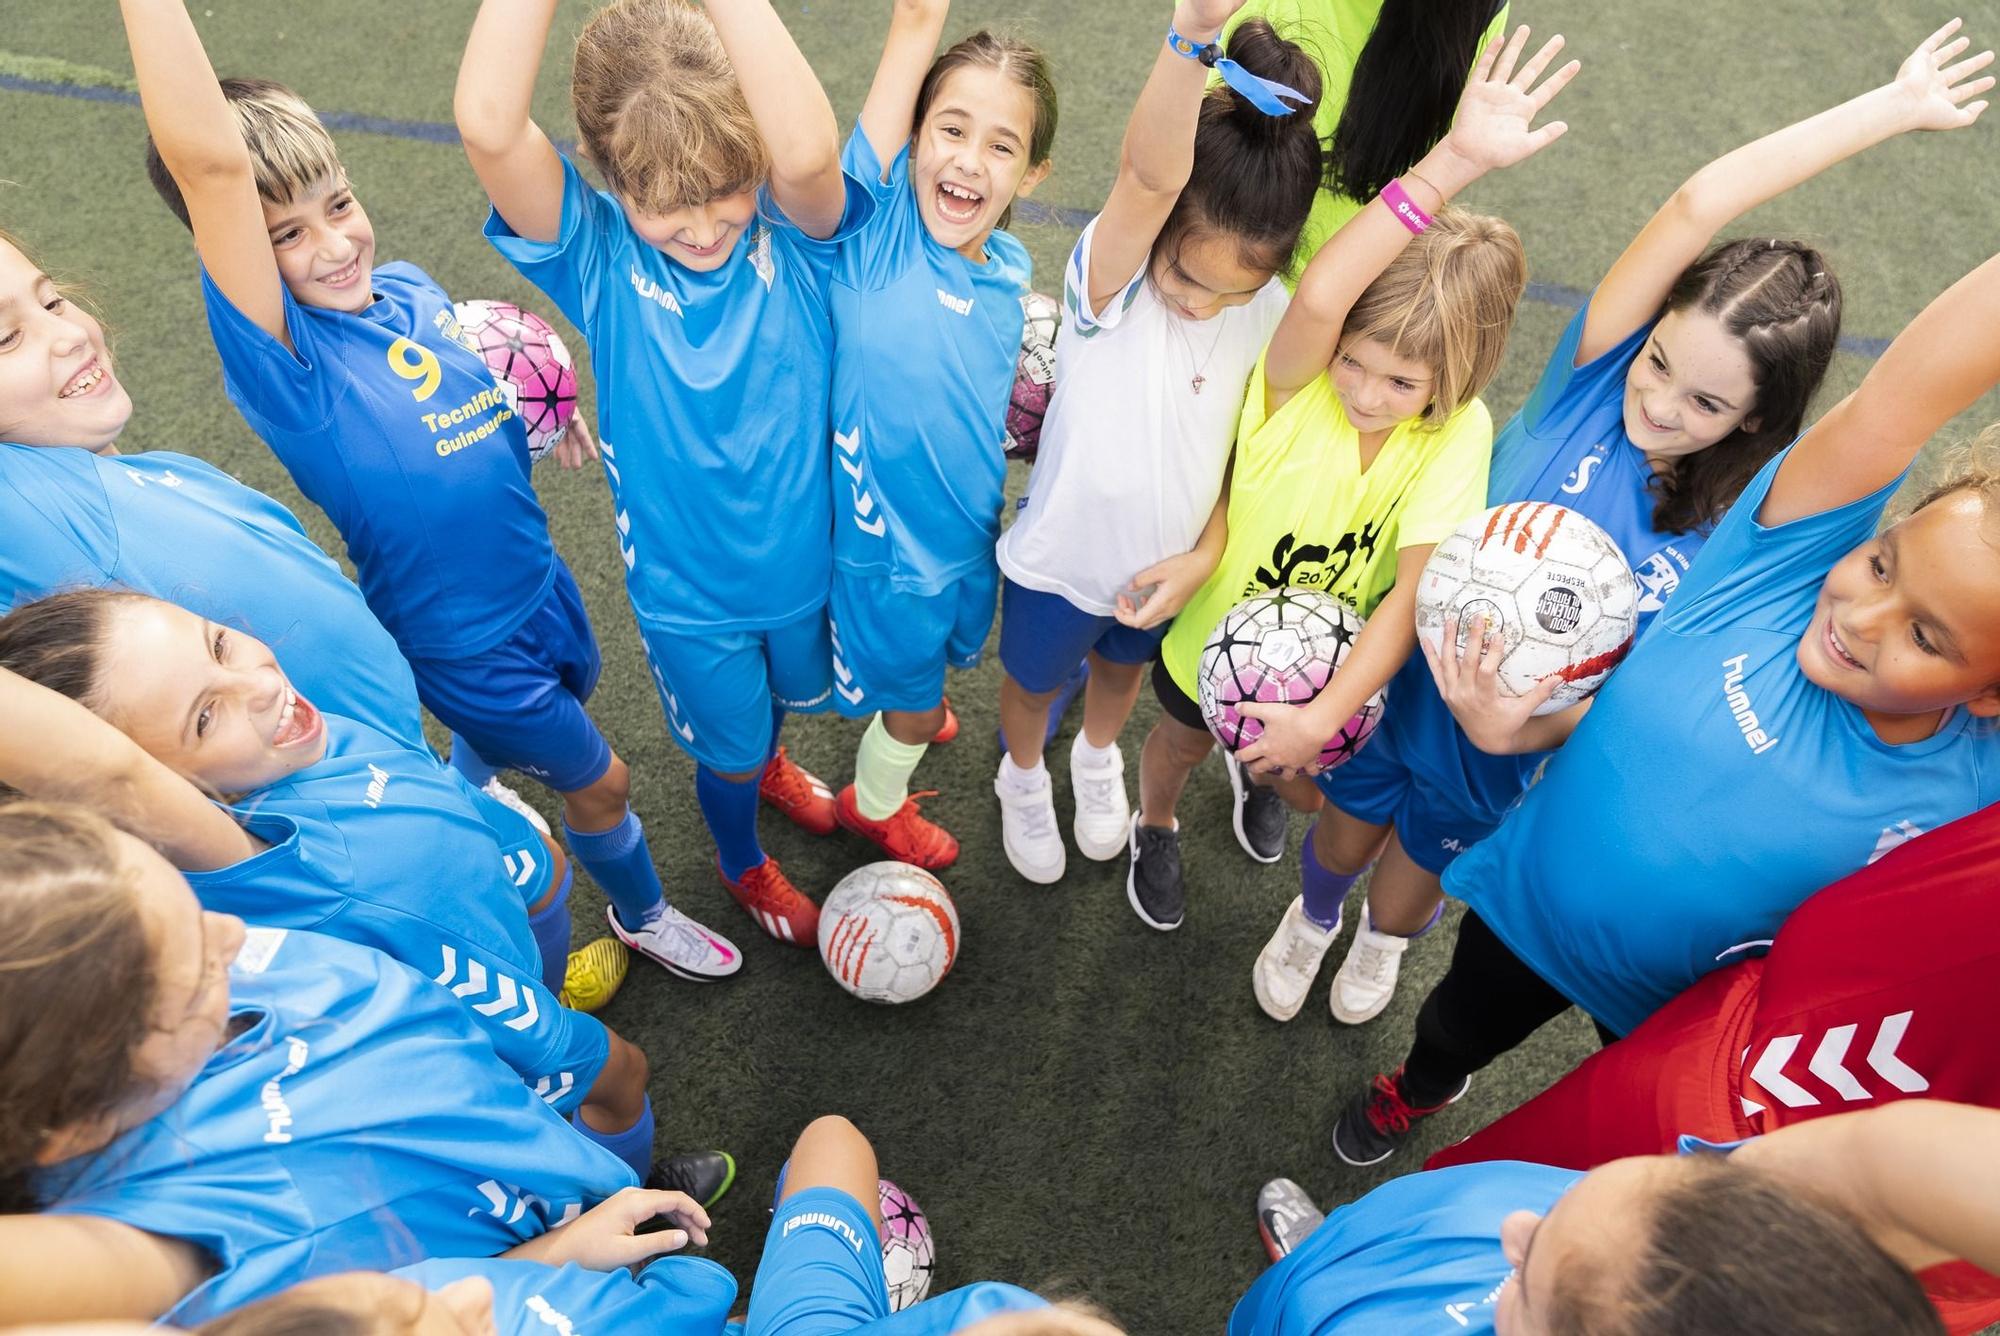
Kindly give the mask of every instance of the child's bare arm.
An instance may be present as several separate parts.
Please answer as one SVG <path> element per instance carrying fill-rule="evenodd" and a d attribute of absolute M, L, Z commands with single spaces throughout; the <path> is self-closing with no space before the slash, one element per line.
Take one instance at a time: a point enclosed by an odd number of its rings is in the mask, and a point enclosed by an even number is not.
<path fill-rule="evenodd" d="M 530 114 L 535 80 L 554 15 L 554 0 L 483 0 L 467 41 L 454 96 L 454 115 L 468 160 L 495 208 L 512 232 L 530 241 L 555 242 L 560 234 L 564 173 L 559 153 Z"/>
<path fill-rule="evenodd" d="M 1948 129 L 1972 124 L 1985 104 L 1967 102 L 1993 87 L 1993 78 L 1971 78 L 1994 59 L 1991 51 L 1960 61 L 1970 40 L 1954 36 L 1962 21 L 1955 19 L 1925 40 L 1903 63 L 1894 81 L 1737 149 L 1702 168 L 1675 192 L 1612 266 L 1593 297 L 1575 360 L 1578 366 L 1594 360 L 1656 317 L 1676 279 L 1732 220 L 1858 152 L 1906 131 Z"/>
<path fill-rule="evenodd" d="M 1786 456 L 1758 513 L 1761 524 L 1776 525 L 1843 506 L 1878 491 L 1900 475 L 1936 431 L 2000 381 L 2000 256 L 1994 256 L 1932 301 L 1898 336 L 1856 389 L 1811 427 Z"/>
<path fill-rule="evenodd" d="M 165 1238 L 107 1218 L 80 1214 L 0 1215 L 0 1292 L 7 1296 L 9 1324 L 95 1320 L 151 1320 L 170 1308 L 210 1274 L 212 1267 L 199 1249 L 186 1241 Z"/>
<path fill-rule="evenodd" d="M 8 724 L 0 733 L 0 781 L 32 797 L 75 802 L 96 811 L 134 835 L 160 849 L 176 866 L 189 871 L 226 868 L 252 856 L 265 846 L 190 784 L 80 703 L 0 667 L 0 715 Z"/>
<path fill-rule="evenodd" d="M 846 193 L 841 167 L 838 123 L 821 84 L 769 0 L 708 0 L 707 10 L 734 68 L 751 112 L 772 158 L 771 191 L 777 206 L 806 234 L 823 239 L 835 234 L 845 211 Z"/>
<path fill-rule="evenodd" d="M 860 127 L 885 169 L 911 137 L 918 94 L 934 57 L 949 10 L 949 0 L 895 0 L 890 28 L 871 87 L 860 116 Z"/>
<path fill-rule="evenodd" d="M 224 297 L 258 327 L 290 348 L 283 303 L 284 289 L 257 189 L 251 155 L 182 0 L 120 0 L 147 126 L 157 150 L 183 196 L 200 260 Z"/>
<path fill-rule="evenodd" d="M 1533 121 L 1581 68 L 1571 60 L 1543 81 L 1540 77 L 1563 47 L 1562 37 L 1553 38 L 1523 64 L 1519 62 L 1529 34 L 1525 27 L 1517 29 L 1503 48 L 1498 40 L 1488 47 L 1468 81 L 1451 132 L 1401 179 L 1430 187 L 1419 206 L 1433 211 L 1487 172 L 1522 161 L 1560 137 L 1567 125 L 1559 120 L 1531 129 Z M 1352 305 L 1409 243 L 1413 236 L 1381 197 L 1350 219 L 1310 262 L 1266 354 L 1266 412 L 1274 413 L 1330 366 Z"/>

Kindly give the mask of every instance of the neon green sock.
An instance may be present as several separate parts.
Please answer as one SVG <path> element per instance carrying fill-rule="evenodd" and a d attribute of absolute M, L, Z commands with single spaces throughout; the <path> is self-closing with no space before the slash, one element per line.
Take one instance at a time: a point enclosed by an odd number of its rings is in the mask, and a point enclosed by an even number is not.
<path fill-rule="evenodd" d="M 927 744 L 908 744 L 898 741 L 888 731 L 879 712 L 871 722 L 857 749 L 855 768 L 856 804 L 862 816 L 875 821 L 885 820 L 894 815 L 908 798 L 910 777 L 927 750 Z"/>

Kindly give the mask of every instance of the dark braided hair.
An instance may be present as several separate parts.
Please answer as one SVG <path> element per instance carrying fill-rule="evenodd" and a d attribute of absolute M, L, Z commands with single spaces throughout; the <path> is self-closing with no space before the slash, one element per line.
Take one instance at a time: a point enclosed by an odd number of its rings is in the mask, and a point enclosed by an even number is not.
<path fill-rule="evenodd" d="M 1716 318 L 1728 334 L 1739 341 L 1750 361 L 1757 395 L 1743 426 L 1712 446 L 1678 460 L 1670 471 L 1656 474 L 1651 483 L 1656 500 L 1652 526 L 1661 533 L 1712 529 L 1763 464 L 1800 435 L 1807 409 L 1828 368 L 1838 340 L 1842 301 L 1839 284 L 1820 252 L 1802 242 L 1773 238 L 1747 238 L 1720 243 L 1682 273 L 1667 296 L 1666 312 L 1693 310 Z"/>

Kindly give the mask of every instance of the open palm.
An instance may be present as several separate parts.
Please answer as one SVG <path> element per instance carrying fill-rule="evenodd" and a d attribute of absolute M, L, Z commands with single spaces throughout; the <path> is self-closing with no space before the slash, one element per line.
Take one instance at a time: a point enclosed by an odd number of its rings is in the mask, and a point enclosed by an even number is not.
<path fill-rule="evenodd" d="M 1985 101 L 1971 101 L 1995 87 L 1994 77 L 1970 78 L 1993 63 L 1995 56 L 1991 49 L 1962 60 L 1956 59 L 1971 46 L 1969 37 L 1955 36 L 1964 20 L 1955 18 L 1928 38 L 1900 65 L 1895 85 L 1911 102 L 1914 129 L 1943 130 L 1971 125 L 1988 105 Z"/>
<path fill-rule="evenodd" d="M 1543 80 L 1543 73 L 1565 46 L 1561 35 L 1552 38 L 1523 64 L 1519 61 L 1530 31 L 1523 25 L 1503 44 L 1498 38 L 1487 47 L 1466 86 L 1447 143 L 1454 152 L 1481 171 L 1503 168 L 1524 160 L 1560 137 L 1568 127 L 1563 121 L 1552 121 L 1536 129 L 1533 122 L 1575 76 L 1581 65 L 1573 59 Z"/>

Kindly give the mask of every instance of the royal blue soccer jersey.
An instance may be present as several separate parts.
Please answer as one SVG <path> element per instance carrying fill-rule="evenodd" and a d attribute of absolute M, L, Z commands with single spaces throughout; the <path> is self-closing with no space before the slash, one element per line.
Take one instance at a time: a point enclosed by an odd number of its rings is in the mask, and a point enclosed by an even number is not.
<path fill-rule="evenodd" d="M 1490 1332 L 1500 1289 L 1514 1270 L 1501 1249 L 1501 1221 L 1523 1209 L 1545 1216 L 1561 1195 L 1584 1175 L 1578 1171 L 1502 1160 L 1411 1174 L 1394 1179 L 1332 1213 L 1296 1250 L 1266 1271 L 1235 1306 L 1228 1325 L 1229 1336 L 1313 1336 L 1338 1332 L 1452 1336 Z"/>
<path fill-rule="evenodd" d="M 488 1257 L 542 1233 L 636 1181 L 622 1160 L 584 1138 L 518 1081 L 453 997 L 417 973 L 374 950 L 297 930 L 252 929 L 231 973 L 231 1034 L 176 1103 L 91 1156 L 45 1170 L 36 1184 L 55 1212 L 100 1216 L 201 1247 L 217 1271 L 162 1317 L 171 1324 L 200 1322 L 302 1280 L 355 1269 L 386 1270 L 434 1257 Z"/>
<path fill-rule="evenodd" d="M 1757 475 L 1717 529 L 1669 604 L 1596 699 L 1592 711 L 1495 833 L 1450 865 L 1444 889 L 1472 906 L 1521 959 L 1598 1020 L 1624 1033 L 1702 975 L 1769 941 L 1790 910 L 1811 894 L 1909 839 L 2000 798 L 2000 731 L 1958 708 L 1929 739 L 1900 746 L 1882 742 L 1858 707 L 1804 677 L 1796 659 L 1823 581 L 1834 562 L 1871 536 L 1896 485 L 1839 508 L 1770 528 L 1756 520 L 1783 454 Z"/>
<path fill-rule="evenodd" d="M 98 455 L 79 448 L 40 448 L 0 443 L 0 605 L 11 606 L 69 588 L 114 585 L 171 600 L 217 623 L 244 629 L 272 645 L 301 689 L 320 706 L 400 734 L 420 734 L 420 717 L 413 676 L 398 647 L 356 589 L 283 506 L 197 458 L 161 451 L 132 455 Z"/>
<path fill-rule="evenodd" d="M 1620 546 L 1640 586 L 1640 631 L 1664 606 L 1707 539 L 1701 532 L 1663 533 L 1653 525 L 1652 472 L 1642 452 L 1628 440 L 1623 427 L 1625 372 L 1652 332 L 1649 324 L 1583 367 L 1573 365 L 1589 307 L 1574 316 L 1523 408 L 1504 426 L 1495 441 L 1487 504 L 1526 500 L 1558 503 L 1594 521 Z M 1414 653 L 1393 681 L 1383 726 L 1395 732 L 1397 753 L 1434 790 L 1451 796 L 1465 812 L 1495 822 L 1528 784 L 1548 753 L 1493 757 L 1477 749 L 1465 737 L 1440 698 L 1426 658 Z"/>
<path fill-rule="evenodd" d="M 373 270 L 373 302 L 359 314 L 302 306 L 284 291 L 284 312 L 292 350 L 238 312 L 203 270 L 202 291 L 229 398 L 285 466 L 303 493 L 328 514 L 342 535 L 368 602 L 412 659 L 477 654 L 506 639 L 541 602 L 554 579 L 555 556 L 544 513 L 530 483 L 526 433 L 482 358 L 463 345 L 450 297 L 416 266 L 397 261 Z"/>
<path fill-rule="evenodd" d="M 1013 386 L 1024 320 L 1020 299 L 1029 289 L 1033 264 L 1021 242 L 1001 230 L 989 235 L 985 263 L 975 263 L 930 237 L 911 186 L 907 146 L 884 170 L 865 134 L 856 129 L 844 151 L 844 165 L 875 197 L 875 213 L 839 250 L 831 293 L 835 342 L 833 374 L 834 549 L 841 570 L 885 574 L 897 591 L 935 596 L 961 577 L 995 562 L 1004 479 L 1004 417 Z"/>
<path fill-rule="evenodd" d="M 500 1336 L 553 1336 L 567 1332 L 582 1336 L 714 1336 L 721 1331 L 738 1294 L 737 1282 L 725 1268 L 706 1258 L 672 1255 L 649 1264 L 635 1276 L 621 1267 L 604 1273 L 569 1264 L 558 1268 L 533 1262 L 496 1258 L 433 1260 L 400 1269 L 394 1274 L 434 1291 L 469 1276 L 484 1279 L 492 1286 L 494 1326 Z"/>
<path fill-rule="evenodd" d="M 562 1008 L 541 981 L 542 962 L 523 907 L 525 890 L 537 897 L 549 886 L 550 855 L 539 833 L 523 817 L 471 790 L 458 773 L 432 756 L 355 721 L 324 714 L 328 748 L 321 761 L 237 802 L 231 810 L 271 847 L 226 869 L 187 874 L 204 906 L 266 926 L 307 929 L 378 949 L 450 989 L 480 1024 L 503 1059 L 560 1108 L 579 1101 L 597 1072 L 584 1062 L 601 1046 L 601 1024 Z"/>
<path fill-rule="evenodd" d="M 815 242 L 784 221 L 763 195 L 759 217 L 720 268 L 704 274 L 678 264 L 634 233 L 613 195 L 594 190 L 566 158 L 560 233 L 552 244 L 521 239 L 495 211 L 485 225 L 488 239 L 586 334 L 597 375 L 600 448 L 613 495 L 618 544 L 635 613 L 648 626 L 671 631 L 762 630 L 787 623 L 824 605 L 829 585 L 831 502 L 826 460 L 832 340 L 824 282 L 833 243 Z M 849 224 L 867 213 L 866 197 L 851 183 Z"/>

